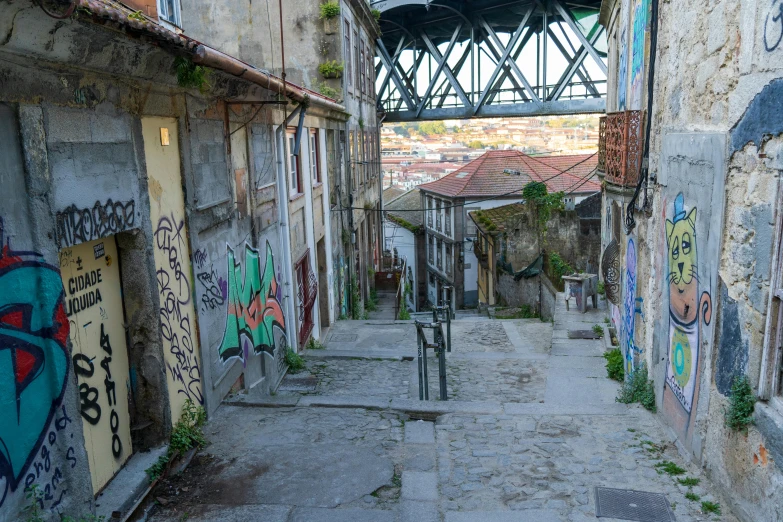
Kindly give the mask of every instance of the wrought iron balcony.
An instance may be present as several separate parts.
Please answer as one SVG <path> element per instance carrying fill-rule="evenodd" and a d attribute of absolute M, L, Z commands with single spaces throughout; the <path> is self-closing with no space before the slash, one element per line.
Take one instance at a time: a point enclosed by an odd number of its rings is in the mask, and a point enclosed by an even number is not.
<path fill-rule="evenodd" d="M 605 115 L 605 120 L 599 131 L 599 153 L 598 168 L 601 169 L 602 162 L 606 181 L 611 184 L 624 187 L 635 187 L 639 182 L 644 144 L 644 125 L 645 115 L 644 111 L 624 111 Z M 601 152 L 603 148 L 603 160 Z"/>
<path fill-rule="evenodd" d="M 599 117 L 599 137 L 598 160 L 597 168 L 600 172 L 605 173 L 606 169 L 606 132 L 605 134 L 606 126 L 606 116 Z"/>

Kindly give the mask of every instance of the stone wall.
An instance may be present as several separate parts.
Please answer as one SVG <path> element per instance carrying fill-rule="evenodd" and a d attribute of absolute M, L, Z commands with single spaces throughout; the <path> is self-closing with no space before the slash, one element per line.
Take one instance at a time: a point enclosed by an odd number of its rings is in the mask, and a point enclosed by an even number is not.
<path fill-rule="evenodd" d="M 529 306 L 535 310 L 540 310 L 541 320 L 550 321 L 554 316 L 555 304 L 557 292 L 554 286 L 544 273 L 529 279 L 522 278 L 517 282 L 512 275 L 502 273 L 499 278 L 496 290 L 501 300 L 500 304 L 513 307 Z"/>
<path fill-rule="evenodd" d="M 783 472 L 780 465 L 783 413 L 774 400 L 763 400 L 756 405 L 756 422 L 745 435 L 727 430 L 723 419 L 733 378 L 745 374 L 763 399 L 770 399 L 771 352 L 770 293 L 775 246 L 780 234 L 779 178 L 781 173 L 783 109 L 778 101 L 783 93 L 783 27 L 775 22 L 781 3 L 763 1 L 702 3 L 691 0 L 675 4 L 659 2 L 659 30 L 654 82 L 650 158 L 649 213 L 635 212 L 636 226 L 630 235 L 621 232 L 623 299 L 611 312 L 631 367 L 644 363 L 652 368 L 661 414 L 690 454 L 734 500 L 733 508 L 744 521 L 783 519 L 779 501 Z M 622 23 L 635 15 L 621 12 L 624 4 L 633 10 L 647 2 L 618 3 L 610 24 L 611 57 L 621 56 Z M 609 106 L 613 108 L 627 86 L 613 82 L 608 87 Z M 604 214 L 606 243 L 614 235 L 608 212 Z M 611 216 L 612 223 L 627 216 L 626 207 Z M 678 272 L 694 267 L 693 277 Z"/>

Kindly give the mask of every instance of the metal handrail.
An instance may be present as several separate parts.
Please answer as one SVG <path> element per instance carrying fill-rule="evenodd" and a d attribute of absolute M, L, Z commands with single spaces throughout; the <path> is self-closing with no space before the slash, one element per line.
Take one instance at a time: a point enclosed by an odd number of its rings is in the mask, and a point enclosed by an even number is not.
<path fill-rule="evenodd" d="M 404 303 L 405 298 L 404 291 L 405 286 L 406 282 L 407 264 L 407 256 L 403 256 L 403 261 L 400 280 L 399 281 L 397 291 L 395 295 L 395 320 L 399 319 L 399 315 L 401 308 L 401 303 Z"/>

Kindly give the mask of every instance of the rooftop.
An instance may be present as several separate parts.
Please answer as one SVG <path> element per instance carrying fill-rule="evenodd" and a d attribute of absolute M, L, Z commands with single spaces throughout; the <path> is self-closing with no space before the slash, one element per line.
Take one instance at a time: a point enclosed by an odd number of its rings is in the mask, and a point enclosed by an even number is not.
<path fill-rule="evenodd" d="M 526 206 L 522 203 L 514 203 L 506 205 L 484 210 L 469 212 L 469 215 L 483 233 L 495 234 L 505 232 L 505 228 L 509 219 L 515 216 L 526 213 Z"/>
<path fill-rule="evenodd" d="M 414 232 L 419 228 L 423 226 L 423 213 L 421 209 L 421 198 L 419 188 L 415 188 L 384 205 L 386 216 L 398 224 Z"/>
<path fill-rule="evenodd" d="M 553 156 L 530 156 L 516 150 L 498 150 L 487 152 L 458 170 L 436 181 L 420 186 L 421 190 L 449 197 L 478 197 L 499 196 L 510 192 L 521 191 L 523 187 L 532 181 L 544 182 L 549 192 L 561 192 L 580 194 L 589 194 L 600 191 L 601 187 L 595 175 L 597 164 L 597 154 L 588 154 Z"/>

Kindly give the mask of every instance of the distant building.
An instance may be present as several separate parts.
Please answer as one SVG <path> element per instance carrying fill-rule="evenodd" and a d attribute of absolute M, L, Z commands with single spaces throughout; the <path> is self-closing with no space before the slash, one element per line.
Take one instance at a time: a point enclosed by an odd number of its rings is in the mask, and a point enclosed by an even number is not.
<path fill-rule="evenodd" d="M 412 311 L 420 311 L 426 303 L 426 249 L 425 236 L 423 228 L 423 214 L 420 209 L 421 199 L 418 189 L 413 189 L 384 204 L 384 225 L 385 249 L 393 254 L 396 259 L 405 259 L 405 278 L 412 291 L 406 298 L 406 304 Z"/>
<path fill-rule="evenodd" d="M 449 300 L 457 308 L 476 305 L 478 301 L 478 261 L 472 250 L 476 235 L 476 227 L 466 214 L 471 211 L 491 208 L 522 200 L 521 194 L 524 186 L 533 181 L 544 182 L 550 192 L 565 192 L 576 204 L 601 189 L 594 175 L 597 164 L 597 155 L 549 156 L 531 157 L 519 151 L 508 151 L 490 151 L 456 171 L 436 181 L 420 186 L 427 248 L 427 300 L 434 304 Z M 451 293 L 446 291 L 446 287 L 452 287 Z"/>

